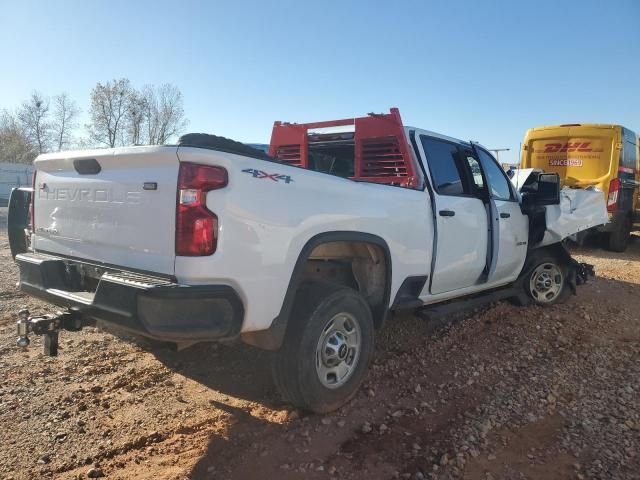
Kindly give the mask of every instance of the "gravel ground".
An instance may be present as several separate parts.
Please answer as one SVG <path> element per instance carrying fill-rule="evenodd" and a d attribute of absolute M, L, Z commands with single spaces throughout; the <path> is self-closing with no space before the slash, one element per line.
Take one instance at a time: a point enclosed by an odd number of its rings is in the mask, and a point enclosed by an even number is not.
<path fill-rule="evenodd" d="M 640 479 L 640 238 L 622 255 L 589 248 L 574 251 L 578 259 L 595 264 L 599 276 L 565 304 L 545 309 L 499 303 L 440 329 L 415 316 L 401 315 L 388 322 L 380 334 L 375 359 L 365 384 L 355 399 L 339 411 L 325 416 L 307 416 L 280 401 L 270 378 L 268 354 L 246 346 L 200 345 L 178 352 L 94 328 L 78 333 L 62 333 L 59 358 L 43 358 L 38 338 L 27 352 L 15 349 L 14 313 L 25 304 L 35 313 L 51 309 L 15 291 L 16 269 L 10 258 L 5 233 L 0 233 L 0 418 L 0 479 L 44 478 L 193 479 L 376 479 L 399 478 L 530 479 L 601 478 Z"/>

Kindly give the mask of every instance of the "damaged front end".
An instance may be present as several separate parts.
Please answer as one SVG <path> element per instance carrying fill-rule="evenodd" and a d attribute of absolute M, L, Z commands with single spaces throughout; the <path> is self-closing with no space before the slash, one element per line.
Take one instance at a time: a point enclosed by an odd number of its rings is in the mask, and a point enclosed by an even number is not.
<path fill-rule="evenodd" d="M 515 171 L 511 179 L 520 194 L 520 202 L 522 210 L 530 219 L 528 244 L 530 249 L 552 245 L 563 241 L 589 229 L 603 225 L 609 222 L 605 199 L 602 191 L 594 187 L 579 189 L 565 187 L 560 190 L 560 180 L 557 173 L 545 173 L 540 170 L 532 169 L 520 169 Z"/>
<path fill-rule="evenodd" d="M 609 219 L 603 192 L 593 187 L 585 189 L 560 188 L 560 180 L 558 174 L 532 169 L 521 169 L 515 171 L 511 178 L 520 195 L 521 210 L 529 217 L 529 236 L 528 241 L 529 251 L 533 252 L 544 247 L 551 249 L 567 268 L 568 272 L 567 282 L 573 294 L 576 294 L 576 287 L 585 283 L 595 277 L 594 265 L 576 261 L 565 246 L 565 241 L 579 233 L 608 223 Z"/>
<path fill-rule="evenodd" d="M 557 250 L 557 254 L 563 261 L 567 268 L 568 273 L 567 278 L 567 283 L 570 288 L 572 294 L 577 294 L 577 286 L 582 285 L 595 278 L 595 270 L 593 265 L 583 262 L 579 262 L 571 256 L 571 254 L 563 244 L 559 243 L 554 246 Z"/>

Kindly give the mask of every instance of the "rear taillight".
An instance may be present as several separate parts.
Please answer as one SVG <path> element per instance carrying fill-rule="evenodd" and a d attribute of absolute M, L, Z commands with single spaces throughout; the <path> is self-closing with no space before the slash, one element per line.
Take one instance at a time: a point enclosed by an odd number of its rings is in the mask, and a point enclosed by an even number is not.
<path fill-rule="evenodd" d="M 36 186 L 36 182 L 37 170 L 34 168 L 32 176 L 32 188 L 29 214 L 30 218 L 31 231 L 35 233 L 35 208 Z"/>
<path fill-rule="evenodd" d="M 188 163 L 181 163 L 179 173 L 178 184 L 176 218 L 176 255 L 183 256 L 206 256 L 214 253 L 217 245 L 218 227 L 218 217 L 206 207 L 206 192 L 222 188 L 227 185 L 227 172 L 223 167 L 210 166 Z"/>
<path fill-rule="evenodd" d="M 609 192 L 607 202 L 607 212 L 614 212 L 617 207 L 619 196 L 620 185 L 620 181 L 617 177 L 611 180 L 609 187 Z"/>

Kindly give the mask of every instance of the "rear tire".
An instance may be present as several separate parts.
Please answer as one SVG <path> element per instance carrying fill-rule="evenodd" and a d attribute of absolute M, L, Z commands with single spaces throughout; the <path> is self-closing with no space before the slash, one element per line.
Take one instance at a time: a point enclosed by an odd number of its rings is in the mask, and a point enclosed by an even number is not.
<path fill-rule="evenodd" d="M 627 216 L 618 226 L 614 231 L 607 234 L 605 238 L 606 242 L 606 248 L 611 251 L 616 252 L 624 252 L 628 245 L 630 238 L 632 226 L 631 219 Z"/>
<path fill-rule="evenodd" d="M 338 285 L 321 282 L 304 282 L 298 290 L 282 347 L 275 354 L 272 370 L 276 386 L 286 401 L 301 409 L 317 413 L 326 413 L 337 409 L 350 400 L 356 393 L 365 376 L 373 354 L 374 342 L 374 326 L 370 308 L 362 296 L 355 290 Z"/>

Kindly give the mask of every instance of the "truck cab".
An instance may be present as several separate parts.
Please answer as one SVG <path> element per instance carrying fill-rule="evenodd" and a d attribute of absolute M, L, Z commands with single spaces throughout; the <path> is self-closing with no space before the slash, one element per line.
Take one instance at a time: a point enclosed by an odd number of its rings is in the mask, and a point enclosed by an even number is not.
<path fill-rule="evenodd" d="M 419 157 L 424 172 L 426 188 L 430 196 L 432 213 L 435 219 L 433 272 L 423 292 L 422 299 L 429 303 L 441 300 L 481 286 L 490 288 L 511 282 L 518 276 L 525 260 L 528 242 L 528 217 L 521 211 L 518 193 L 502 169 L 486 149 L 478 144 L 465 142 L 423 130 L 410 130 L 409 135 Z"/>

